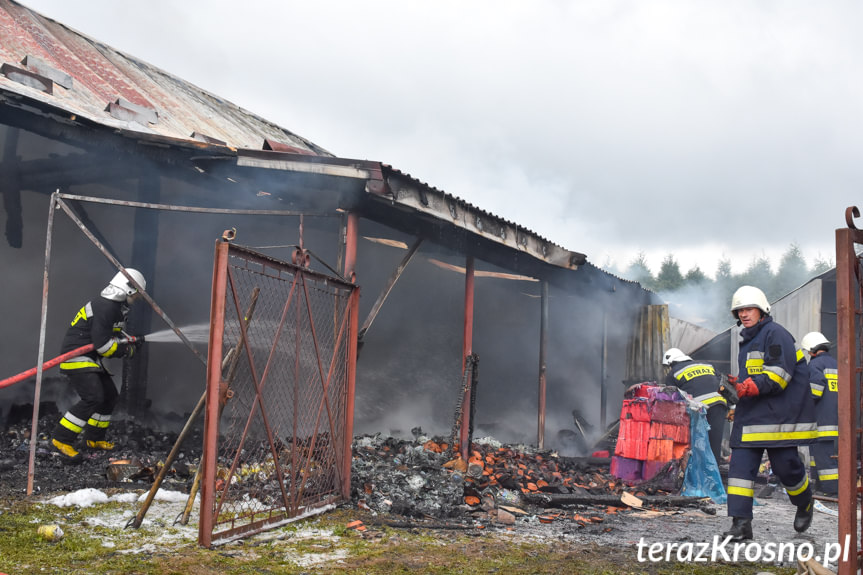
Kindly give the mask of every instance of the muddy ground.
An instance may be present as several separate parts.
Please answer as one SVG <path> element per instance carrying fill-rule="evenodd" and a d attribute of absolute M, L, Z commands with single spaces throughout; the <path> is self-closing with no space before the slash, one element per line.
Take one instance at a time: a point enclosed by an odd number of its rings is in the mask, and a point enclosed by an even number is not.
<path fill-rule="evenodd" d="M 445 520 L 452 528 L 441 528 L 445 518 L 423 518 L 378 512 L 365 506 L 356 498 L 339 510 L 363 518 L 370 528 L 422 529 L 424 524 L 438 528 L 428 531 L 445 540 L 455 532 L 498 540 L 502 537 L 514 543 L 528 542 L 552 543 L 554 548 L 603 555 L 599 550 L 606 550 L 606 556 L 639 565 L 639 558 L 646 558 L 650 544 L 675 542 L 697 550 L 699 544 L 709 544 L 730 525 L 724 505 L 705 504 L 685 507 L 617 508 L 580 505 L 544 509 L 526 505 L 523 512 L 514 514 L 514 523 L 509 525 L 490 520 L 477 521 L 477 517 L 487 517 L 467 508 L 453 508 Z M 88 454 L 80 466 L 66 466 L 49 450 L 47 438 L 59 414 L 47 413 L 40 421 L 33 499 L 44 501 L 54 496 L 87 488 L 96 488 L 110 493 L 127 492 L 144 493 L 151 485 L 155 464 L 166 456 L 176 440 L 176 434 L 154 430 L 145 424 L 128 420 L 115 423 L 113 433 L 120 441 L 117 452 Z M 816 512 L 811 528 L 804 535 L 793 532 L 792 523 L 795 509 L 780 490 L 768 497 L 757 498 L 754 520 L 755 542 L 810 544 L 819 560 L 827 544 L 837 542 L 837 517 L 829 513 L 836 505 L 824 502 L 824 512 Z M 29 425 L 15 425 L 13 421 L 0 438 L 0 502 L 6 504 L 24 498 L 27 482 L 27 465 L 29 454 Z M 197 429 L 185 444 L 181 457 L 163 485 L 166 491 L 188 493 L 194 468 L 200 455 L 201 435 Z M 105 470 L 111 458 L 138 458 L 138 476 L 114 482 L 106 476 Z M 769 572 L 778 562 L 747 561 L 742 555 L 743 573 Z M 194 525 L 183 537 L 191 547 L 195 541 Z M 573 516 L 592 517 L 592 521 L 576 522 Z M 676 561 L 676 550 L 670 549 L 671 564 Z M 661 554 L 669 552 L 666 544 Z M 325 569 L 325 562 L 315 569 Z M 131 518 L 135 511 L 126 511 Z M 154 517 L 146 521 L 161 521 Z"/>

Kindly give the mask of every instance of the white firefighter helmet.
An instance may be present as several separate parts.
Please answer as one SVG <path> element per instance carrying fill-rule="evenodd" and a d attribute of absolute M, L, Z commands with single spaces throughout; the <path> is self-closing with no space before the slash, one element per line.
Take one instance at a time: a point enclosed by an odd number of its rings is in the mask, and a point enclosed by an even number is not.
<path fill-rule="evenodd" d="M 738 316 L 737 310 L 744 308 L 751 307 L 758 308 L 765 314 L 769 314 L 770 310 L 770 306 L 763 291 L 753 286 L 745 286 L 738 288 L 732 296 L 731 311 L 736 319 Z"/>
<path fill-rule="evenodd" d="M 803 336 L 801 343 L 801 348 L 805 351 L 809 353 L 815 352 L 819 349 L 823 349 L 825 350 L 829 349 L 830 343 L 822 333 L 818 332 L 810 332 Z"/>
<path fill-rule="evenodd" d="M 118 272 L 111 280 L 108 286 L 101 293 L 102 297 L 116 301 L 123 301 L 137 293 L 137 289 L 122 272 Z M 146 289 L 146 281 L 142 273 L 132 268 L 125 268 L 125 271 L 144 289 Z"/>
<path fill-rule="evenodd" d="M 666 366 L 670 366 L 674 363 L 684 361 L 691 361 L 691 357 L 683 353 L 680 349 L 676 348 L 670 348 L 665 352 L 663 356 L 662 365 Z"/>

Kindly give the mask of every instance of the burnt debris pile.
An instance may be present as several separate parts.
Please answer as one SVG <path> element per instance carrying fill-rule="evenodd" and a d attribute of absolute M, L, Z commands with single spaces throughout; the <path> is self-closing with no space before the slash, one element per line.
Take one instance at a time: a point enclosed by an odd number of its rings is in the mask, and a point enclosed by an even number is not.
<path fill-rule="evenodd" d="M 76 445 L 84 455 L 82 464 L 72 466 L 64 465 L 50 446 L 50 434 L 60 416 L 55 406 L 46 404 L 39 419 L 34 476 L 34 493 L 49 493 L 72 491 L 86 488 L 107 489 L 113 488 L 136 489 L 149 489 L 164 460 L 176 441 L 178 433 L 160 430 L 175 427 L 177 422 L 164 421 L 159 425 L 129 418 L 112 422 L 110 436 L 116 447 L 113 452 L 89 451 L 83 443 Z M 20 497 L 26 493 L 30 445 L 32 405 L 29 410 L 21 409 L 19 413 L 11 413 L 0 437 L 0 496 Z M 179 491 L 188 491 L 201 455 L 202 437 L 200 430 L 193 430 L 166 476 L 164 487 Z"/>
<path fill-rule="evenodd" d="M 415 519 L 436 520 L 469 519 L 480 522 L 514 523 L 517 516 L 537 517 L 542 523 L 563 518 L 589 523 L 602 522 L 602 516 L 629 506 L 624 492 L 631 489 L 622 480 L 610 475 L 610 458 L 578 458 L 562 457 L 555 453 L 526 446 L 503 445 L 491 438 L 479 439 L 474 442 L 467 461 L 452 452 L 446 440 L 415 434 L 413 441 L 378 435 L 359 436 L 355 441 L 352 471 L 352 498 L 357 507 L 381 514 L 399 515 Z M 647 505 L 697 505 L 695 501 L 671 495 L 656 485 L 645 483 L 633 495 Z"/>

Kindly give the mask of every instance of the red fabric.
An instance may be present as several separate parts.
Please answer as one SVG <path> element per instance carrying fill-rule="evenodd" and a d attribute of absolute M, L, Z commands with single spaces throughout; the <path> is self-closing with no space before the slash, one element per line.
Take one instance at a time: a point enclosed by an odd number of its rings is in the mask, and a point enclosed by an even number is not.
<path fill-rule="evenodd" d="M 735 376 L 728 374 L 726 377 L 728 382 L 732 384 L 732 385 L 736 385 L 738 383 L 738 379 L 737 376 Z"/>
<path fill-rule="evenodd" d="M 757 386 L 751 378 L 748 378 L 741 383 L 737 383 L 735 386 L 739 398 L 748 397 L 753 397 L 759 395 L 759 391 Z"/>

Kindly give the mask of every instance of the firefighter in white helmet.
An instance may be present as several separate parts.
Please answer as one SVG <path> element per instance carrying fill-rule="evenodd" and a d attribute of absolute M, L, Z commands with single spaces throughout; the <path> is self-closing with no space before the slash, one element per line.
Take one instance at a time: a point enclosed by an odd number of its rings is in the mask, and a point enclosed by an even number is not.
<path fill-rule="evenodd" d="M 838 429 L 838 368 L 837 360 L 829 354 L 830 343 L 821 332 L 809 332 L 801 339 L 801 348 L 809 357 L 809 380 L 811 392 L 815 403 L 815 412 L 817 424 L 817 441 L 810 446 L 818 481 L 818 490 L 826 495 L 835 496 L 838 492 L 838 470 L 836 457 L 837 453 Z"/>
<path fill-rule="evenodd" d="M 755 481 L 763 453 L 766 448 L 773 473 L 777 475 L 797 510 L 792 526 L 798 532 L 804 532 L 811 524 L 813 508 L 812 493 L 806 470 L 798 454 L 797 446 L 810 444 L 816 437 L 817 429 L 807 367 L 803 353 L 797 350 L 792 335 L 770 316 L 770 306 L 763 292 L 754 286 L 742 286 L 732 296 L 731 311 L 741 326 L 737 376 L 729 376 L 729 381 L 735 384 L 739 400 L 736 407 L 730 440 L 732 450 L 728 478 L 728 513 L 733 519 L 731 528 L 723 534 L 738 542 L 752 537 L 752 511 Z"/>
<path fill-rule="evenodd" d="M 728 409 L 726 400 L 718 393 L 720 380 L 713 366 L 708 363 L 695 361 L 690 357 L 677 348 L 670 348 L 663 355 L 663 365 L 670 368 L 666 377 L 666 384 L 675 386 L 692 396 L 694 400 L 703 404 L 707 411 L 707 421 L 710 427 L 709 436 L 710 447 L 717 464 L 722 461 L 721 447 Z"/>
<path fill-rule="evenodd" d="M 52 436 L 51 444 L 65 464 L 80 463 L 83 458 L 75 444 L 81 431 L 87 447 L 94 450 L 111 451 L 115 445 L 106 440 L 107 431 L 118 396 L 117 388 L 103 364 L 105 358 L 131 357 L 143 338 L 132 338 L 124 333 L 125 321 L 129 308 L 140 296 L 138 289 L 122 272 L 118 272 L 101 292 L 99 296 L 86 303 L 73 318 L 62 343 L 61 355 L 92 343 L 95 349 L 87 353 L 68 359 L 60 364 L 61 372 L 68 376 L 71 385 L 79 397 L 79 401 L 66 412 L 55 427 Z M 146 281 L 138 270 L 126 267 L 125 271 L 142 289 L 146 289 Z"/>

